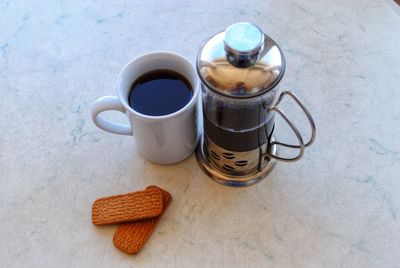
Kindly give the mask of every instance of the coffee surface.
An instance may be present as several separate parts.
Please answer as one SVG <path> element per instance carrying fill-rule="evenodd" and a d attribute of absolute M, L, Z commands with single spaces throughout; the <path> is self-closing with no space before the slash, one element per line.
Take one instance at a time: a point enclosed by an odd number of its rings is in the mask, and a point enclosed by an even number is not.
<path fill-rule="evenodd" d="M 129 98 L 129 105 L 136 111 L 142 114 L 153 116 L 160 116 L 173 113 L 184 107 L 191 99 L 193 95 L 193 91 L 190 82 L 180 73 L 170 70 L 156 70 L 144 74 L 134 81 L 131 87 Z"/>

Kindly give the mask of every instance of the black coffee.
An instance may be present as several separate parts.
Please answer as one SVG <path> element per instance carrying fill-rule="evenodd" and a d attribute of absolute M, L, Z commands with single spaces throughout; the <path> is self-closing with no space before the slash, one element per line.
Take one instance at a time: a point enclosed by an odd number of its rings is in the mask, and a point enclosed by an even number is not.
<path fill-rule="evenodd" d="M 219 146 L 227 150 L 240 152 L 253 150 L 265 143 L 269 143 L 274 129 L 274 113 L 268 111 L 268 107 L 272 106 L 273 101 L 273 97 L 269 98 L 263 98 L 263 102 L 257 101 L 253 103 L 249 103 L 245 105 L 238 101 L 235 106 L 228 98 L 226 101 L 221 101 L 220 98 L 214 98 L 212 94 L 206 94 L 205 98 L 203 97 L 203 122 L 205 135 Z"/>
<path fill-rule="evenodd" d="M 136 111 L 145 115 L 160 116 L 173 113 L 181 109 L 189 102 L 193 95 L 193 91 L 190 83 L 184 76 L 179 73 L 169 70 L 156 70 L 144 74 L 141 76 L 132 84 L 129 96 L 129 105 Z"/>
<path fill-rule="evenodd" d="M 269 121 L 254 129 L 243 131 L 233 131 L 222 128 L 213 123 L 207 116 L 203 111 L 203 118 L 204 132 L 214 143 L 223 148 L 230 151 L 248 151 L 257 148 L 263 144 L 267 142 L 269 143 L 272 136 L 273 131 L 274 127 L 274 119 L 272 116 Z M 229 120 L 233 120 L 239 116 L 231 114 L 233 115 L 229 117 Z"/>

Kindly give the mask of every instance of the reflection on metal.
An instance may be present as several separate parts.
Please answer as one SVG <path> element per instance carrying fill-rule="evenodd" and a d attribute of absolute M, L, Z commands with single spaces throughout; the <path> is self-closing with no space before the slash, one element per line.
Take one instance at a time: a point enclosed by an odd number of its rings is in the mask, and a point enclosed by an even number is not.
<path fill-rule="evenodd" d="M 212 150 L 207 146 L 203 136 L 196 150 L 196 156 L 198 163 L 205 173 L 220 184 L 237 187 L 250 186 L 264 179 L 272 170 L 276 164 L 277 160 L 262 156 L 258 156 L 254 158 L 244 158 L 247 159 L 252 159 L 253 162 L 246 160 L 238 160 L 242 157 L 246 157 L 240 154 L 249 154 L 249 152 L 237 153 L 238 152 L 232 153 L 236 156 L 228 162 L 226 158 L 220 157 L 221 163 L 214 157 L 212 158 L 208 155 L 213 152 L 219 156 L 223 149 L 219 149 L 212 145 L 211 146 Z M 276 145 L 271 145 L 269 152 L 271 154 L 276 155 Z M 258 167 L 249 172 L 247 171 L 243 174 L 244 170 L 248 170 L 249 166 L 254 166 L 256 160 Z"/>

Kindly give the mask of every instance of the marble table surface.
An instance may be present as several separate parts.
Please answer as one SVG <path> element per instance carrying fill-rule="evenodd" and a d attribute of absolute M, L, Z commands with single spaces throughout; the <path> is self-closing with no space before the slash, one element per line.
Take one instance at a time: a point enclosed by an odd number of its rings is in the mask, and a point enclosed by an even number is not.
<path fill-rule="evenodd" d="M 315 1 L 297 0 L 243 1 L 235 0 L 209 1 L 42 1 L 0 0 L 0 267 L 400 267 L 400 109 L 400 7 L 390 0 L 361 0 Z M 177 165 L 163 166 L 150 163 L 137 154 L 134 138 L 109 134 L 96 128 L 90 118 L 90 105 L 97 97 L 114 94 L 118 71 L 131 59 L 143 53 L 155 50 L 168 50 L 182 54 L 194 62 L 199 45 L 206 38 L 237 21 L 250 21 L 257 24 L 281 45 L 287 60 L 287 70 L 280 87 L 295 90 L 314 116 L 318 131 L 316 143 L 306 151 L 302 160 L 294 163 L 279 163 L 269 177 L 254 186 L 238 189 L 220 185 L 211 180 L 199 169 L 194 155 Z M 141 189 L 155 183 L 171 192 L 173 201 L 151 238 L 137 256 L 126 255 L 113 247 L 112 238 L 117 226 L 96 227 L 91 224 L 91 204 L 97 198 Z M 303 120 L 294 106 L 287 104 L 286 110 L 295 120 Z M 125 122 L 123 115 L 109 113 L 108 117 Z"/>

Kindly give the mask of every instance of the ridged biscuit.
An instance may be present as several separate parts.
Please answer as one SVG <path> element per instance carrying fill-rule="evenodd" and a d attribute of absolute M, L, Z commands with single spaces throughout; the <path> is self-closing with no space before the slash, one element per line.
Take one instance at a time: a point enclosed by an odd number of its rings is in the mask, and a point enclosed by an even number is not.
<path fill-rule="evenodd" d="M 152 233 L 160 219 L 162 214 L 159 216 L 154 218 L 121 224 L 114 234 L 113 238 L 113 242 L 116 247 L 121 250 L 129 254 L 134 254 L 138 252 L 144 245 Z M 171 199 L 171 195 L 166 191 L 161 189 L 156 186 L 150 186 L 146 189 L 159 189 L 162 191 L 164 206 L 163 212 L 165 211 L 170 203 Z"/>
<path fill-rule="evenodd" d="M 92 210 L 92 222 L 96 225 L 101 225 L 121 223 L 147 219 L 159 216 L 163 210 L 163 193 L 158 187 L 148 187 L 145 191 L 140 191 L 119 195 L 112 196 L 98 199 L 93 203 Z"/>

